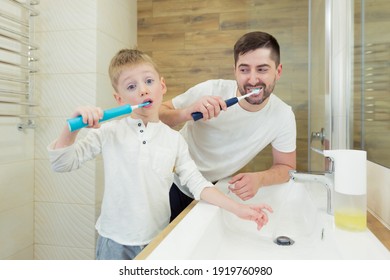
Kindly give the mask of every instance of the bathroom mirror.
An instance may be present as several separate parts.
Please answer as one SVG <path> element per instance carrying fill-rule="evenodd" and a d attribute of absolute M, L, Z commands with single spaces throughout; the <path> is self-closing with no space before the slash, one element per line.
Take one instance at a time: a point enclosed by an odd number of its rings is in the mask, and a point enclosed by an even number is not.
<path fill-rule="evenodd" d="M 362 0 L 356 1 L 354 7 L 355 11 L 354 24 L 355 28 L 354 83 L 354 103 L 353 107 L 354 117 L 354 138 L 353 148 L 358 149 L 367 150 L 367 159 L 390 169 L 390 55 L 390 38 L 389 34 L 390 26 L 390 1 L 386 0 Z"/>
<path fill-rule="evenodd" d="M 310 15 L 309 38 L 311 50 L 309 64 L 309 103 L 311 109 L 309 113 L 309 125 L 311 133 L 310 146 L 314 148 L 325 149 L 349 148 L 367 151 L 367 159 L 372 162 L 390 168 L 390 95 L 388 90 L 390 83 L 390 36 L 383 36 L 389 33 L 390 23 L 390 2 L 385 0 L 352 0 L 340 1 L 324 0 L 320 1 L 312 0 L 309 6 Z M 324 164 L 322 156 L 314 152 L 309 151 L 309 165 L 312 170 L 323 170 Z M 337 48 L 341 48 L 346 56 L 338 56 Z M 339 37 L 338 31 L 346 37 Z M 344 38 L 346 42 L 342 42 L 339 38 Z"/>

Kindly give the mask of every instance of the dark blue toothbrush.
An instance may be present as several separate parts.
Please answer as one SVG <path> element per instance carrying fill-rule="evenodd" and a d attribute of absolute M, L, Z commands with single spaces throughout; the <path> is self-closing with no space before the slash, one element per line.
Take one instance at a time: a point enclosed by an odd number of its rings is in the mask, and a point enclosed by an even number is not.
<path fill-rule="evenodd" d="M 235 97 L 225 100 L 226 105 L 229 107 L 237 103 L 241 100 L 254 94 L 258 94 L 262 89 L 258 89 L 258 88 L 253 90 L 249 93 L 239 97 Z M 191 114 L 194 121 L 196 121 L 203 118 L 203 114 L 200 112 L 194 112 Z"/>

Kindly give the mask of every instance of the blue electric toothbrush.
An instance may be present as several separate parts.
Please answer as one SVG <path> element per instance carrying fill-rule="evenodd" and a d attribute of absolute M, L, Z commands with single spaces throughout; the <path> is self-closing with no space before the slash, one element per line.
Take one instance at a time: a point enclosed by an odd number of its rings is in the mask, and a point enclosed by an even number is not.
<path fill-rule="evenodd" d="M 229 107 L 237 103 L 241 100 L 254 94 L 258 94 L 263 89 L 261 88 L 256 88 L 249 93 L 239 97 L 235 97 L 225 100 L 225 102 L 227 105 L 227 107 Z M 203 114 L 200 112 L 194 112 L 191 114 L 194 121 L 196 121 L 203 118 Z"/>
<path fill-rule="evenodd" d="M 104 110 L 103 118 L 98 121 L 100 122 L 107 121 L 107 120 L 127 114 L 129 114 L 135 109 L 143 107 L 148 105 L 152 102 L 145 102 L 140 104 L 132 106 L 128 105 L 128 104 L 110 109 Z M 78 117 L 70 119 L 67 120 L 70 133 L 71 132 L 72 132 L 82 128 L 88 126 L 88 124 L 84 123 L 81 116 L 78 116 Z"/>

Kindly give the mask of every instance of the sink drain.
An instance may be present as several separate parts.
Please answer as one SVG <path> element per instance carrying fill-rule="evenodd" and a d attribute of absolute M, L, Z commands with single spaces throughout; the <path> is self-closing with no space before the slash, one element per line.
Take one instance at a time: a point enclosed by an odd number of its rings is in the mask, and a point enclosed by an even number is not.
<path fill-rule="evenodd" d="M 290 238 L 286 236 L 278 236 L 274 241 L 277 245 L 286 246 L 290 246 L 294 244 L 296 242 Z"/>

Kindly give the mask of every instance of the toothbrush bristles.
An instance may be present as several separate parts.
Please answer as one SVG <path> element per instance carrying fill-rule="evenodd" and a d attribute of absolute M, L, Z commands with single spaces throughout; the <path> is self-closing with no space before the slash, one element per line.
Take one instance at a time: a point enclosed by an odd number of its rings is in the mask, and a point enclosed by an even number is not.
<path fill-rule="evenodd" d="M 256 88 L 251 91 L 250 94 L 256 94 L 260 93 L 260 91 L 264 88 L 260 87 L 262 88 Z"/>

